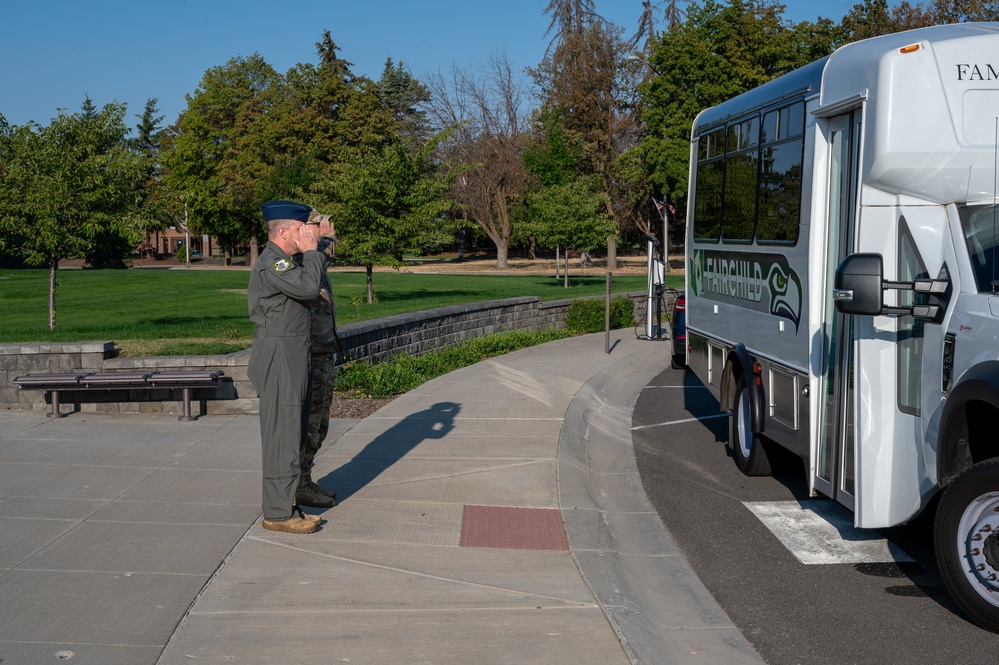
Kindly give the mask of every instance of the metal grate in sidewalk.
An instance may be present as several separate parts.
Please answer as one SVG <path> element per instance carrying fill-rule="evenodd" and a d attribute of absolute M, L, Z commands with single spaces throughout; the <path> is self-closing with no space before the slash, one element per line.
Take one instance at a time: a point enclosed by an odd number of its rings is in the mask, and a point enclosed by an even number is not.
<path fill-rule="evenodd" d="M 461 547 L 476 547 L 529 550 L 569 551 L 559 511 L 555 509 L 465 505 L 464 510 L 461 541 Z"/>

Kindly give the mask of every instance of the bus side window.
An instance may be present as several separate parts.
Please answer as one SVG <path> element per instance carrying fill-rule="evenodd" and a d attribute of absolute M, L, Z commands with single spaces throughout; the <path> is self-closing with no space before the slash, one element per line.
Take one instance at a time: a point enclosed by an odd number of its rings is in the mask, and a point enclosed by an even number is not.
<path fill-rule="evenodd" d="M 796 243 L 799 231 L 804 145 L 804 103 L 798 102 L 789 106 L 768 112 L 764 117 L 763 124 L 764 129 L 759 188 L 759 208 L 757 226 L 757 240 L 761 243 Z"/>
<path fill-rule="evenodd" d="M 782 131 L 781 139 L 802 136 L 804 132 L 804 102 L 798 102 L 788 107 L 787 124 L 786 131 Z"/>
<path fill-rule="evenodd" d="M 721 226 L 722 200 L 725 168 L 724 151 L 726 136 L 726 129 L 722 128 L 699 137 L 698 152 L 698 163 L 696 171 L 693 234 L 696 239 L 717 242 L 720 236 Z"/>
<path fill-rule="evenodd" d="M 721 158 L 711 161 L 698 163 L 696 178 L 696 193 L 693 230 L 695 238 L 701 240 L 717 241 L 720 234 L 720 224 L 722 196 L 722 188 L 724 176 L 724 162 Z"/>
<path fill-rule="evenodd" d="M 759 148 L 759 117 L 754 117 L 729 126 L 729 151 L 726 155 L 722 234 L 725 241 L 749 243 L 752 239 L 755 231 Z"/>

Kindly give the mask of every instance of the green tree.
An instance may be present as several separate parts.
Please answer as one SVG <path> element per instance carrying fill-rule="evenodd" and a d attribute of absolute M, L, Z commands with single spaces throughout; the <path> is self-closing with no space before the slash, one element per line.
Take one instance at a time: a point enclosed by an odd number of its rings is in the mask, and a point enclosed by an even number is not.
<path fill-rule="evenodd" d="M 135 230 L 135 215 L 144 174 L 142 161 L 127 149 L 124 105 L 113 103 L 96 112 L 61 113 L 45 128 L 32 123 L 19 127 L 0 124 L 0 248 L 21 255 L 28 264 L 49 267 L 49 328 L 54 329 L 56 322 L 56 292 L 58 263 L 65 258 L 91 256 L 97 247 L 113 241 L 130 250 L 140 237 Z"/>
<path fill-rule="evenodd" d="M 888 6 L 887 0 L 864 0 L 864 2 L 855 4 L 848 14 L 844 17 L 841 24 L 846 41 L 856 41 L 899 31 L 903 28 L 894 20 Z"/>
<path fill-rule="evenodd" d="M 127 141 L 130 148 L 135 152 L 149 159 L 155 160 L 158 155 L 160 142 L 163 131 L 161 123 L 165 117 L 158 114 L 158 98 L 151 98 L 146 101 L 143 113 L 134 115 L 139 121 L 135 128 L 137 134 Z"/>
<path fill-rule="evenodd" d="M 268 148 L 269 134 L 255 131 L 257 120 L 268 113 L 274 100 L 273 92 L 281 83 L 281 78 L 258 53 L 248 57 L 234 57 L 224 65 L 207 70 L 197 90 L 186 97 L 187 107 L 180 115 L 176 124 L 167 131 L 160 157 L 164 173 L 164 180 L 172 193 L 172 214 L 175 220 L 184 219 L 186 206 L 192 231 L 216 237 L 229 254 L 236 247 L 250 245 L 252 262 L 263 226 L 258 207 L 260 200 L 254 194 L 260 182 L 269 176 L 256 157 Z"/>
<path fill-rule="evenodd" d="M 356 157 L 334 165 L 325 191 L 338 242 L 338 257 L 365 265 L 367 280 L 367 299 L 369 304 L 374 303 L 373 270 L 374 265 L 401 266 L 404 252 L 413 250 L 425 243 L 440 240 L 446 230 L 440 220 L 452 203 L 443 196 L 450 186 L 451 177 L 431 160 L 439 142 L 445 136 L 439 136 L 416 152 L 408 151 L 401 140 L 390 141 L 374 150 L 358 151 Z"/>
<path fill-rule="evenodd" d="M 161 124 L 164 116 L 159 115 L 156 98 L 149 98 L 146 103 L 142 114 L 134 114 L 140 120 L 134 129 L 135 134 L 128 141 L 129 148 L 143 161 L 145 169 L 145 184 L 142 190 L 138 214 L 138 226 L 146 235 L 146 241 L 151 243 L 150 232 L 161 230 L 172 221 L 170 214 L 170 194 L 163 180 L 159 160 L 160 143 L 163 137 L 164 130 Z"/>
<path fill-rule="evenodd" d="M 864 0 L 864 2 L 855 4 L 842 20 L 839 27 L 843 42 L 852 41 L 939 24 L 945 24 L 975 21 L 994 21 L 999 19 L 999 4 L 994 0 L 934 0 L 926 4 L 919 2 L 914 4 L 905 0 L 889 7 L 887 0 Z"/>
<path fill-rule="evenodd" d="M 999 3 L 995 0 L 935 0 L 924 12 L 931 17 L 932 23 L 982 22 L 995 21 L 999 20 Z"/>
<path fill-rule="evenodd" d="M 603 212 L 606 208 L 605 197 L 595 176 L 553 184 L 526 195 L 523 213 L 525 219 L 523 232 L 531 234 L 540 244 L 550 247 L 561 246 L 578 250 L 582 254 L 592 251 L 604 243 L 608 234 L 613 233 L 616 228 L 615 222 Z M 568 287 L 568 272 L 564 286 Z"/>
<path fill-rule="evenodd" d="M 571 145 L 566 135 L 562 110 L 557 107 L 538 112 L 535 119 L 532 144 L 524 153 L 524 161 L 529 172 L 537 178 L 542 186 L 547 187 L 566 184 L 576 179 L 579 172 L 580 152 L 578 146 Z"/>
<path fill-rule="evenodd" d="M 92 119 L 96 117 L 98 113 L 98 109 L 87 93 L 81 105 L 81 112 L 83 117 L 87 119 Z"/>
<path fill-rule="evenodd" d="M 344 134 L 354 132 L 355 128 L 345 126 L 344 116 L 356 101 L 361 83 L 350 71 L 351 64 L 337 55 L 338 48 L 327 30 L 316 46 L 319 64 L 299 63 L 282 77 L 281 85 L 272 87 L 268 93 L 269 105 L 267 112 L 256 117 L 245 133 L 240 151 L 243 173 L 256 173 L 259 201 L 284 198 L 307 198 L 316 188 L 314 183 L 325 176 L 330 166 L 341 161 L 350 142 Z M 391 118 L 383 118 L 382 123 L 391 127 Z"/>
<path fill-rule="evenodd" d="M 702 5 L 688 4 L 686 21 L 676 30 L 662 33 L 653 45 L 650 64 L 657 74 L 640 86 L 642 117 L 648 129 L 642 145 L 645 161 L 649 166 L 653 186 L 667 196 L 677 209 L 683 209 L 686 200 L 691 124 L 700 111 L 802 66 L 830 52 L 840 35 L 829 21 L 822 20 L 809 26 L 819 26 L 818 34 L 796 28 L 783 19 L 784 6 L 771 0 L 732 0 L 728 6 L 709 0 Z"/>

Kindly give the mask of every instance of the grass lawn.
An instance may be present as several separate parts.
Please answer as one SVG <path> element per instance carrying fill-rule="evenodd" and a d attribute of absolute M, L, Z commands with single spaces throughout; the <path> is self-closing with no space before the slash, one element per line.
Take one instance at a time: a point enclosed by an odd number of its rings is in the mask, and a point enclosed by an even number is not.
<path fill-rule="evenodd" d="M 113 340 L 128 355 L 214 354 L 234 351 L 250 346 L 253 328 L 247 316 L 246 288 L 250 272 L 242 270 L 59 270 L 55 330 L 48 331 L 48 272 L 44 270 L 0 270 L 0 309 L 3 313 L 0 343 L 20 342 Z M 339 325 L 449 305 L 534 295 L 546 301 L 605 293 L 605 276 L 570 276 L 569 290 L 551 275 L 453 275 L 383 272 L 374 274 L 374 286 L 378 303 L 367 305 L 364 272 L 330 272 Z M 645 275 L 614 277 L 615 293 L 646 289 Z M 671 286 L 682 286 L 682 277 L 666 277 Z"/>

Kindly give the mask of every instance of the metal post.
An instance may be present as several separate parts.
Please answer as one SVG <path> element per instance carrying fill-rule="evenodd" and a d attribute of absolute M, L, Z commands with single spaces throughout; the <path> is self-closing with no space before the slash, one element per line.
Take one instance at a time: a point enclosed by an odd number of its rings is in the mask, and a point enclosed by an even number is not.
<path fill-rule="evenodd" d="M 191 399 L 191 388 L 182 388 L 183 396 L 183 415 L 177 418 L 180 421 L 193 421 L 197 419 L 191 415 L 191 407 L 190 403 Z"/>
<path fill-rule="evenodd" d="M 50 391 L 52 411 L 46 416 L 49 418 L 60 418 L 65 416 L 66 414 L 60 413 L 60 399 L 58 390 Z"/>
<path fill-rule="evenodd" d="M 186 267 L 189 268 L 191 267 L 191 254 L 190 235 L 188 223 L 188 213 L 187 204 L 185 201 L 185 232 L 186 254 Z"/>
<path fill-rule="evenodd" d="M 612 280 L 612 273 L 608 270 L 606 278 L 606 294 L 605 317 L 605 354 L 610 354 L 610 322 L 611 302 Z"/>
<path fill-rule="evenodd" d="M 656 340 L 662 340 L 662 303 L 664 296 L 664 290 L 663 285 L 656 285 Z"/>

